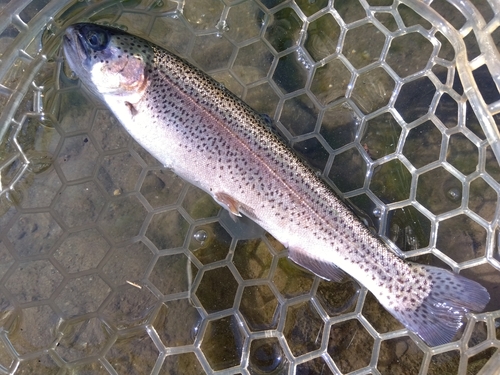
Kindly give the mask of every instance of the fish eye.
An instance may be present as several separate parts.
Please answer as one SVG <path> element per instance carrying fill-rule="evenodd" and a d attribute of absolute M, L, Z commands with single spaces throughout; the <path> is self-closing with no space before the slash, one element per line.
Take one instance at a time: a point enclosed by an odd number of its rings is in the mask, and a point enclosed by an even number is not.
<path fill-rule="evenodd" d="M 98 51 L 105 49 L 107 45 L 108 41 L 108 39 L 106 33 L 98 31 L 93 31 L 89 32 L 86 38 L 87 43 L 93 50 Z"/>

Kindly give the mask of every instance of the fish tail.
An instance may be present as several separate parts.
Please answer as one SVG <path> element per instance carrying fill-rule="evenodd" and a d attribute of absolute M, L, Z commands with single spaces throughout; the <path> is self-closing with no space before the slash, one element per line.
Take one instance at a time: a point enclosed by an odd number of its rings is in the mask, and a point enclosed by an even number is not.
<path fill-rule="evenodd" d="M 481 312 L 490 300 L 489 294 L 483 286 L 476 282 L 441 268 L 429 266 L 413 265 L 426 273 L 427 279 L 431 281 L 431 290 L 416 309 L 404 308 L 389 309 L 393 315 L 409 329 L 414 332 L 430 346 L 442 345 L 451 341 L 462 326 L 467 312 Z"/>

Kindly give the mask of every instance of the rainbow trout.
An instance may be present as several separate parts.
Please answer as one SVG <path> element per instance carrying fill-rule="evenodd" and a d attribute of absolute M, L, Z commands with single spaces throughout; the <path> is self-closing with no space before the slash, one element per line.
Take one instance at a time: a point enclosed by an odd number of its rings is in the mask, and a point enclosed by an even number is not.
<path fill-rule="evenodd" d="M 64 37 L 63 47 L 68 64 L 88 89 L 105 102 L 131 136 L 164 165 L 186 180 L 207 192 L 220 204 L 236 216 L 245 215 L 260 225 L 288 248 L 290 259 L 324 279 L 337 281 L 343 278 L 343 270 L 369 289 L 383 306 L 406 327 L 432 346 L 450 342 L 464 322 L 465 315 L 470 311 L 481 312 L 491 298 L 485 288 L 478 283 L 443 269 L 404 261 L 395 255 L 381 240 L 371 233 L 353 213 L 269 128 L 264 118 L 210 77 L 182 59 L 148 41 L 117 29 L 86 23 L 69 26 Z"/>

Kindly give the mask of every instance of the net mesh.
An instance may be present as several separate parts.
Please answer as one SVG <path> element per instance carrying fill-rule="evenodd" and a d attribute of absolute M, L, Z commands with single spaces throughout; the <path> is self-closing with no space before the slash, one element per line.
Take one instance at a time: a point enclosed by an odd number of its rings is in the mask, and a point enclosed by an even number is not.
<path fill-rule="evenodd" d="M 493 0 L 459 1 L 362 0 L 358 1 L 255 0 L 109 1 L 14 0 L 0 5 L 0 373 L 185 374 L 495 374 L 500 366 L 500 294 L 500 259 L 497 248 L 500 181 L 500 143 L 496 122 L 500 108 L 499 3 Z M 447 268 L 478 281 L 487 288 L 493 298 L 484 313 L 471 315 L 464 330 L 453 343 L 431 349 L 387 313 L 367 290 L 350 278 L 342 283 L 325 282 L 291 263 L 283 246 L 245 218 L 235 222 L 210 197 L 161 166 L 127 135 L 107 109 L 90 95 L 66 66 L 59 47 L 63 27 L 80 20 L 112 25 L 146 37 L 193 62 L 270 119 L 289 143 L 363 218 L 402 257 Z"/>

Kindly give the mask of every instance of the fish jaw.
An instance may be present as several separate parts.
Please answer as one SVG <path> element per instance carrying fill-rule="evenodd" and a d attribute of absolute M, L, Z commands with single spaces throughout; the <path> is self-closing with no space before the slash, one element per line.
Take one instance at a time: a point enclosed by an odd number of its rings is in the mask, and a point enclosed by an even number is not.
<path fill-rule="evenodd" d="M 63 37 L 63 49 L 65 57 L 67 63 L 74 73 L 76 73 L 80 80 L 86 83 L 86 87 L 92 89 L 93 93 L 101 97 L 100 93 L 96 90 L 91 78 L 89 63 L 89 59 L 81 40 L 78 30 L 78 25 L 72 25 L 67 28 Z"/>
<path fill-rule="evenodd" d="M 63 38 L 63 49 L 66 61 L 70 66 L 72 68 L 77 66 L 86 62 L 88 57 L 85 51 L 83 46 L 79 40 L 78 35 L 75 29 L 75 26 L 71 25 L 65 31 Z"/>

